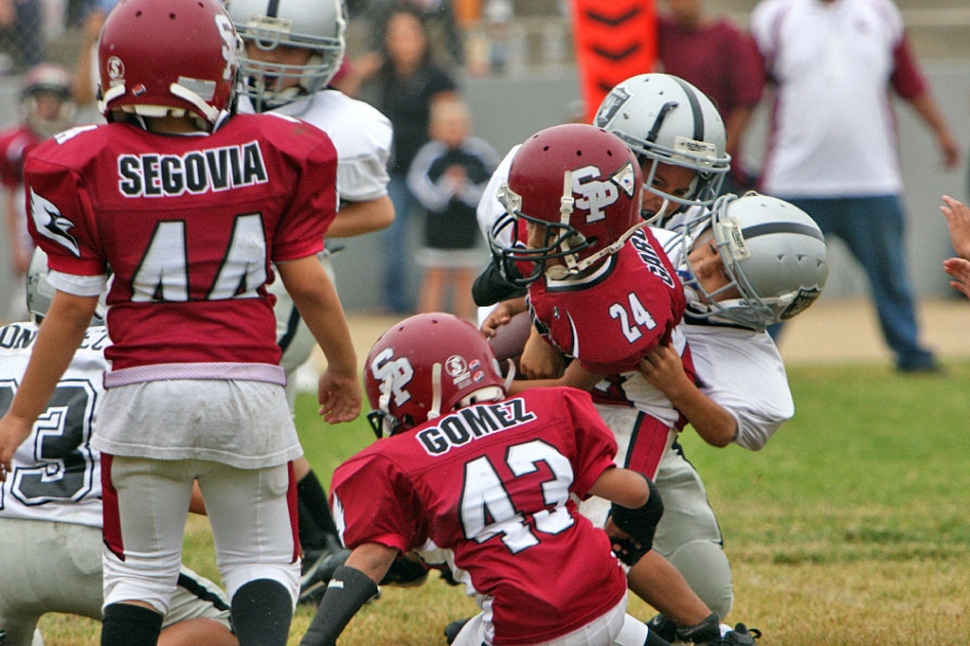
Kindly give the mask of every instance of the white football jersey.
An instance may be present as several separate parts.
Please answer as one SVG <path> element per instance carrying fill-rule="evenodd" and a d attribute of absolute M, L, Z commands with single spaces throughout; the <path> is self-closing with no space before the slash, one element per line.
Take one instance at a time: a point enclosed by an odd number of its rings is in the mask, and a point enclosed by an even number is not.
<path fill-rule="evenodd" d="M 678 328 L 683 333 L 690 346 L 700 390 L 731 413 L 737 419 L 738 429 L 737 444 L 751 450 L 760 450 L 783 423 L 794 415 L 794 405 L 783 361 L 774 342 L 766 331 L 757 331 L 724 325 L 694 324 L 686 319 Z M 652 229 L 663 245 L 672 264 L 679 268 L 684 248 L 678 243 L 679 237 L 667 231 Z"/>
<path fill-rule="evenodd" d="M 390 121 L 378 110 L 365 102 L 349 97 L 338 90 L 327 89 L 317 93 L 309 107 L 309 98 L 299 100 L 274 109 L 273 113 L 295 116 L 314 125 L 329 135 L 338 153 L 337 187 L 341 201 L 357 202 L 373 200 L 386 195 L 389 178 L 387 168 L 390 155 L 393 131 Z M 252 112 L 252 106 L 247 97 L 240 97 L 239 112 Z"/>
<path fill-rule="evenodd" d="M 102 524 L 100 461 L 99 453 L 89 445 L 96 412 L 104 393 L 102 382 L 107 363 L 104 357 L 104 348 L 110 344 L 106 327 L 89 327 L 84 340 L 57 386 L 48 406 L 35 423 L 31 435 L 14 453 L 11 472 L 0 486 L 0 517 L 74 523 L 100 528 Z M 25 371 L 39 328 L 31 323 L 14 323 L 0 328 L 0 414 L 8 410 Z"/>

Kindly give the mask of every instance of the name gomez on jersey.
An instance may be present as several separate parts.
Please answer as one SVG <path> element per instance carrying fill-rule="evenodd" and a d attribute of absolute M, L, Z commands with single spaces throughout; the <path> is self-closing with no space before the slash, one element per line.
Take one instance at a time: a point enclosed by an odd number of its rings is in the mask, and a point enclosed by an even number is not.
<path fill-rule="evenodd" d="M 38 146 L 26 162 L 29 227 L 36 242 L 48 253 L 50 269 L 80 277 L 114 276 L 106 301 L 113 345 L 106 350 L 115 370 L 147 365 L 216 362 L 279 364 L 272 300 L 265 287 L 274 277 L 270 264 L 311 256 L 323 249 L 323 236 L 336 214 L 336 152 L 327 134 L 298 119 L 273 115 L 235 115 L 208 135 L 177 136 L 151 133 L 129 124 L 116 123 L 72 129 Z"/>

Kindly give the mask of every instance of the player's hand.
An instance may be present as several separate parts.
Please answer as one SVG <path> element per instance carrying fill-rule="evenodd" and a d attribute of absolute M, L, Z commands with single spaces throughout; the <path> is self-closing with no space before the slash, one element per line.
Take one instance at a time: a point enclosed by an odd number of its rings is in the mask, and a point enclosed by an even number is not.
<path fill-rule="evenodd" d="M 952 258 L 944 260 L 944 271 L 954 279 L 949 283 L 952 287 L 970 298 L 970 261 L 960 258 Z"/>
<path fill-rule="evenodd" d="M 942 199 L 945 204 L 939 208 L 946 217 L 952 245 L 957 254 L 966 260 L 970 260 L 970 207 L 947 195 L 943 195 Z"/>
<path fill-rule="evenodd" d="M 636 564 L 650 549 L 645 547 L 640 543 L 635 540 L 628 534 L 619 529 L 613 522 L 612 518 L 608 518 L 604 527 L 606 533 L 610 539 L 611 543 L 611 548 L 621 562 L 630 567 Z"/>
<path fill-rule="evenodd" d="M 325 421 L 332 424 L 352 421 L 358 417 L 361 411 L 362 401 L 362 391 L 359 379 L 356 375 L 351 376 L 335 373 L 328 368 L 319 378 L 318 387 L 318 400 L 321 406 L 319 413 Z"/>
<path fill-rule="evenodd" d="M 515 312 L 512 311 L 512 307 L 508 301 L 504 301 L 497 304 L 490 314 L 483 321 L 480 329 L 486 337 L 490 338 L 495 337 L 497 330 L 500 326 L 508 324 Z"/>
<path fill-rule="evenodd" d="M 12 472 L 12 459 L 17 449 L 30 435 L 33 423 L 9 413 L 0 418 L 0 482 L 5 481 L 8 473 Z"/>
<path fill-rule="evenodd" d="M 563 375 L 567 364 L 565 357 L 555 348 L 537 333 L 533 333 L 526 342 L 519 361 L 520 372 L 528 379 L 557 379 Z"/>
<path fill-rule="evenodd" d="M 690 379 L 686 375 L 681 357 L 672 347 L 665 345 L 660 345 L 646 355 L 639 365 L 639 371 L 648 383 L 669 396 L 671 392 L 681 388 L 690 383 Z"/>

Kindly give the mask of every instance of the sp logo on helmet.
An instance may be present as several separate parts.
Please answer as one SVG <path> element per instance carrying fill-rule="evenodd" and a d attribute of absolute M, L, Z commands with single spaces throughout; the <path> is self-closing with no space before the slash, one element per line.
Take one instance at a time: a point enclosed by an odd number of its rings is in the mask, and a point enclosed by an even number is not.
<path fill-rule="evenodd" d="M 598 222 L 606 217 L 606 208 L 618 201 L 621 190 L 628 198 L 632 197 L 636 190 L 635 173 L 630 163 L 624 165 L 606 180 L 597 179 L 603 174 L 596 166 L 587 166 L 574 170 L 572 176 L 572 193 L 579 196 L 574 203 L 578 208 L 590 211 L 586 218 L 587 223 Z"/>

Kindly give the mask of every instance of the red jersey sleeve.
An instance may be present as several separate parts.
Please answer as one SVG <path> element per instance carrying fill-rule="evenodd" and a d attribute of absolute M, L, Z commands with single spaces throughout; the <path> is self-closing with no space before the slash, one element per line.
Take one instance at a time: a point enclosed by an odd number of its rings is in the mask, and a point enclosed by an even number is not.
<path fill-rule="evenodd" d="M 398 468 L 396 464 L 379 453 L 366 451 L 348 460 L 335 471 L 332 482 L 331 501 L 338 527 L 342 528 L 342 540 L 350 550 L 364 543 L 376 543 L 405 552 L 414 547 L 424 543 L 420 523 L 422 506 L 410 486 L 410 479 Z"/>
<path fill-rule="evenodd" d="M 107 274 L 107 267 L 96 230 L 92 199 L 88 194 L 86 184 L 78 172 L 65 166 L 45 161 L 44 154 L 48 147 L 56 145 L 50 140 L 37 148 L 35 154 L 28 157 L 25 166 L 25 178 L 27 189 L 28 229 L 36 244 L 47 253 L 49 268 L 74 275 L 95 276 Z"/>

